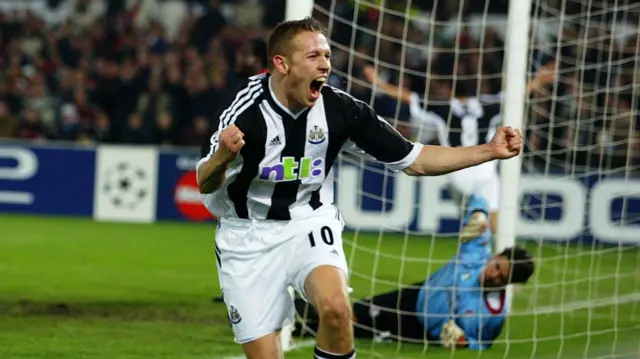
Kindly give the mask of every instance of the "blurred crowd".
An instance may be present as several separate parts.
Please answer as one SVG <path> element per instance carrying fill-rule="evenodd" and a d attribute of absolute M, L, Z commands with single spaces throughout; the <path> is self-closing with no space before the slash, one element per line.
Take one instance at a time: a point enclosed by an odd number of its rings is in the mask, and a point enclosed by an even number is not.
<path fill-rule="evenodd" d="M 32 0 L 41 7 L 0 7 L 0 137 L 14 137 L 35 140 L 62 140 L 88 143 L 101 142 L 187 146 L 197 146 L 207 137 L 215 106 L 239 79 L 265 70 L 265 41 L 271 28 L 284 18 L 286 0 Z M 529 97 L 526 120 L 527 150 L 543 164 L 549 162 L 565 166 L 618 167 L 638 164 L 637 114 L 640 77 L 634 72 L 638 59 L 638 1 L 623 2 L 603 1 L 593 4 L 577 0 L 537 0 L 531 11 L 536 24 L 549 23 L 532 31 L 531 73 L 547 62 L 556 64 L 557 80 L 550 86 L 536 89 Z M 505 0 L 426 1 L 384 0 L 386 11 L 380 11 L 380 1 L 315 0 L 314 16 L 328 27 L 333 47 L 334 73 L 329 82 L 372 104 L 381 115 L 392 120 L 405 133 L 410 136 L 408 108 L 374 92 L 361 71 L 365 64 L 373 63 L 389 81 L 419 92 L 427 105 L 456 96 L 499 95 L 503 89 L 505 18 L 509 2 Z M 540 31 L 555 20 L 562 19 L 561 27 L 540 36 Z"/>
<path fill-rule="evenodd" d="M 39 13 L 33 9 L 5 9 L 0 15 L 0 137 L 15 137 L 33 140 L 61 140 L 88 143 L 101 142 L 193 146 L 199 146 L 207 137 L 213 112 L 227 89 L 233 88 L 240 77 L 261 72 L 264 68 L 264 38 L 269 29 L 283 19 L 285 1 L 225 1 L 97 0 L 63 0 L 59 1 L 43 1 L 46 11 L 56 16 Z"/>

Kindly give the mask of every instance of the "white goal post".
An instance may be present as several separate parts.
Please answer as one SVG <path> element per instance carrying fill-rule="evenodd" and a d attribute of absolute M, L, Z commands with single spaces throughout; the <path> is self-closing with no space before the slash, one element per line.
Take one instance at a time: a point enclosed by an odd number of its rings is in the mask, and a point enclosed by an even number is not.
<path fill-rule="evenodd" d="M 361 68 L 370 63 L 384 80 L 418 93 L 424 108 L 449 101 L 453 88 L 471 78 L 475 83 L 474 97 L 500 102 L 502 124 L 523 129 L 526 149 L 520 157 L 500 163 L 500 192 L 498 229 L 494 240 L 495 252 L 517 244 L 526 248 L 533 254 L 537 270 L 527 285 L 508 287 L 509 318 L 491 350 L 491 358 L 638 358 L 640 353 L 636 334 L 640 331 L 640 202 L 640 80 L 640 15 L 640 3 L 629 0 L 531 0 L 505 1 L 455 0 L 288 0 L 285 19 L 299 19 L 311 15 L 327 27 L 333 54 L 333 73 L 328 82 L 366 102 L 404 134 L 415 139 L 421 129 L 412 122 L 406 106 L 386 96 L 368 82 Z M 350 272 L 353 301 L 410 286 L 434 272 L 457 251 L 458 211 L 448 192 L 447 176 L 416 179 L 391 173 L 373 163 L 341 155 L 335 168 L 337 187 L 336 198 L 348 227 L 344 240 Z M 398 338 L 399 342 L 360 341 L 357 350 L 365 356 L 419 358 L 430 357 L 429 343 Z M 282 330 L 282 345 L 286 351 L 309 341 L 291 335 L 293 326 Z M 452 70 L 442 70 L 442 58 L 451 59 Z M 543 69 L 551 64 L 555 69 L 545 74 Z"/>
<path fill-rule="evenodd" d="M 526 94 L 527 69 L 529 50 L 529 33 L 531 0 L 510 1 L 507 19 L 507 34 L 505 44 L 505 56 L 506 68 L 503 72 L 504 96 L 502 121 L 504 125 L 522 129 L 524 122 L 524 101 Z M 515 245 L 517 219 L 519 212 L 519 185 L 521 169 L 521 156 L 500 163 L 500 207 L 497 230 L 495 237 L 495 251 L 499 252 Z M 511 308 L 513 296 L 513 287 L 509 286 L 507 290 L 507 305 Z"/>

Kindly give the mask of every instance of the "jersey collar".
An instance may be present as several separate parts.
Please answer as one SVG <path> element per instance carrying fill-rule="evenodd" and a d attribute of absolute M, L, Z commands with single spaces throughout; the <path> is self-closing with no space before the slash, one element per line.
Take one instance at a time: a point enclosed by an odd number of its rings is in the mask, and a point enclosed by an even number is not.
<path fill-rule="evenodd" d="M 271 76 L 268 76 L 267 83 L 269 95 L 268 94 L 268 99 L 275 111 L 279 114 L 284 117 L 288 117 L 293 119 L 297 119 L 304 113 L 309 109 L 305 109 L 295 114 L 281 103 L 277 98 L 274 93 L 272 89 Z"/>

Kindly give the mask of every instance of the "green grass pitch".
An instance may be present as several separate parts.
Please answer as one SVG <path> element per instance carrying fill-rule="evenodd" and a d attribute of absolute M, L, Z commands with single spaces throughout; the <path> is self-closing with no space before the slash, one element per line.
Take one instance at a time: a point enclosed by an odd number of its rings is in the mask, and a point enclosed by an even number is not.
<path fill-rule="evenodd" d="M 213 249 L 214 227 L 206 224 L 164 223 L 150 225 L 99 223 L 84 219 L 0 215 L 0 358 L 5 359 L 103 359 L 178 359 L 225 358 L 240 355 L 240 348 L 234 344 L 223 305 L 211 301 L 219 293 Z M 449 351 L 439 348 L 394 343 L 376 344 L 366 341 L 357 342 L 358 358 L 606 358 L 638 358 L 640 326 L 640 254 L 637 248 L 606 248 L 586 246 L 543 245 L 531 241 L 528 245 L 540 259 L 539 270 L 530 285 L 516 292 L 514 312 L 497 344 L 487 352 Z M 457 243 L 450 239 L 408 238 L 399 235 L 355 234 L 345 234 L 345 247 L 352 266 L 354 295 L 364 296 L 396 287 L 396 282 L 409 283 L 423 279 L 428 269 L 426 257 L 443 261 L 453 255 Z M 305 347 L 288 352 L 286 358 L 311 358 L 311 347 Z"/>

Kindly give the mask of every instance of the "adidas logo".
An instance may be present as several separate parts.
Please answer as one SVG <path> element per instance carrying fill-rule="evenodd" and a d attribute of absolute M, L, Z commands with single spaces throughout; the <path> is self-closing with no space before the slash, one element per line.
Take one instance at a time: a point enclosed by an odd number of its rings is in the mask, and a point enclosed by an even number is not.
<path fill-rule="evenodd" d="M 272 139 L 269 143 L 269 146 L 281 145 L 281 141 L 279 135 L 276 136 L 276 137 Z"/>

